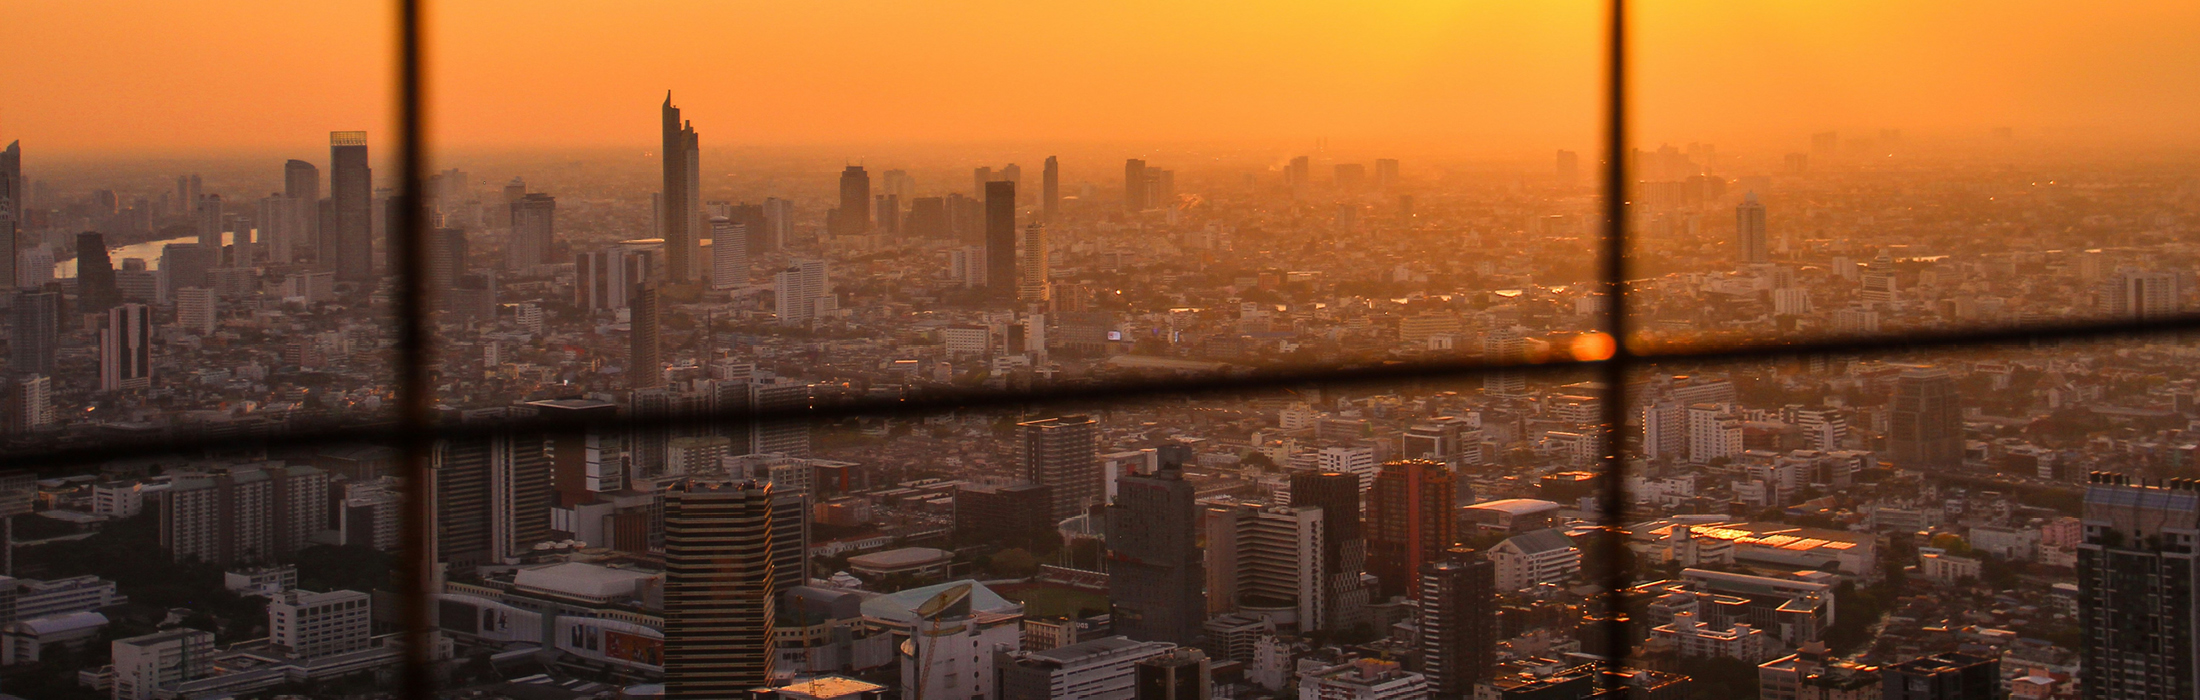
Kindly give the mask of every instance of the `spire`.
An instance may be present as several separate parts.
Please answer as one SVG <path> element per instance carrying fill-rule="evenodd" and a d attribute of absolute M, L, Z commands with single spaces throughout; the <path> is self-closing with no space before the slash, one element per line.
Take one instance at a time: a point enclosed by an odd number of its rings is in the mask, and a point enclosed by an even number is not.
<path fill-rule="evenodd" d="M 664 106 L 668 108 L 672 106 L 672 91 L 668 89 L 664 104 Z"/>

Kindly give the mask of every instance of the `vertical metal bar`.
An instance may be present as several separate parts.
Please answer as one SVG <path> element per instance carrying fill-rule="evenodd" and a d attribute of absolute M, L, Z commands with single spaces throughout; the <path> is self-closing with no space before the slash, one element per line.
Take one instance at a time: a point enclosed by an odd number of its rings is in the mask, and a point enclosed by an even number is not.
<path fill-rule="evenodd" d="M 431 396 L 424 250 L 426 217 L 423 181 L 425 163 L 422 74 L 422 32 L 419 0 L 397 0 L 399 38 L 398 82 L 399 182 L 401 221 L 395 222 L 400 235 L 389 242 L 400 247 L 390 259 L 395 260 L 398 363 L 397 397 L 406 499 L 402 524 L 404 542 L 398 595 L 405 650 L 400 696 L 428 700 L 434 697 L 433 657 L 434 627 L 431 603 L 435 578 L 433 516 L 430 459 Z"/>
<path fill-rule="evenodd" d="M 1605 425 L 1601 502 L 1603 531 L 1591 556 L 1602 558 L 1604 598 L 1600 630 L 1605 642 L 1605 657 L 1622 664 L 1632 655 L 1632 632 L 1625 605 L 1625 592 L 1632 582 L 1632 572 L 1620 564 L 1626 560 L 1626 462 L 1621 451 L 1629 404 L 1626 388 L 1635 359 L 1629 348 L 1626 257 L 1628 250 L 1629 214 L 1626 0 L 1610 0 L 1606 56 L 1604 199 L 1605 223 L 1601 270 L 1606 298 L 1606 331 L 1613 339 L 1613 354 L 1602 366 L 1602 380 L 1607 386 L 1602 414 Z M 1618 697 L 1626 697 L 1626 687 L 1606 687 Z M 1600 685 L 1614 677 L 1600 676 Z"/>

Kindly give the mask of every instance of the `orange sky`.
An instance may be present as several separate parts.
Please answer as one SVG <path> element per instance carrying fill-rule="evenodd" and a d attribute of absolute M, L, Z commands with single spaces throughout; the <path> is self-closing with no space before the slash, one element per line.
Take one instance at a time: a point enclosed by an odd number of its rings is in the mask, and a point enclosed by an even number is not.
<path fill-rule="evenodd" d="M 1592 0 L 1331 2 L 894 0 L 583 2 L 575 0 L 433 0 L 434 140 L 444 147 L 653 146 L 657 103 L 670 88 L 712 148 L 747 144 L 1014 141 L 1182 142 L 1220 139 L 1426 146 L 1445 150 L 1538 152 L 1595 146 L 1602 9 Z M 1875 0 L 1832 2 L 1665 0 L 1637 3 L 1639 139 L 1795 144 L 1811 130 L 1899 128 L 1916 135 L 2089 128 L 2144 142 L 2191 144 L 2200 112 L 2200 5 L 2189 0 L 2108 3 Z M 0 140 L 21 138 L 34 153 L 318 151 L 330 130 L 364 128 L 388 144 L 392 14 L 383 3 L 347 0 L 180 3 L 0 0 L 15 31 L 0 85 Z"/>

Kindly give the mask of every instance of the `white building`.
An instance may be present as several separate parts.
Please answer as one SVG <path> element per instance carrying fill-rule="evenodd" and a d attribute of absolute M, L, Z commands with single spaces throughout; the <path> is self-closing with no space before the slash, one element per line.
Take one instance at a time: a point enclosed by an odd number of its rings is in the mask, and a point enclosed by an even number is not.
<path fill-rule="evenodd" d="M 167 483 L 132 482 L 111 482 L 94 485 L 92 489 L 94 514 L 107 516 L 118 520 L 133 517 L 142 512 L 149 497 L 155 496 L 169 488 Z"/>
<path fill-rule="evenodd" d="M 203 678 L 211 674 L 214 651 L 213 633 L 187 628 L 179 628 L 115 641 L 110 644 L 113 664 L 113 700 L 152 700 L 162 696 L 160 689 L 179 685 L 184 681 Z"/>
<path fill-rule="evenodd" d="M 830 285 L 828 265 L 825 261 L 813 259 L 797 259 L 787 268 L 775 275 L 775 295 L 776 311 L 781 323 L 791 324 L 806 322 L 837 310 L 837 299 Z"/>
<path fill-rule="evenodd" d="M 1136 665 L 1142 660 L 1163 654 L 1176 647 L 1172 644 L 1157 642 L 1141 642 L 1118 636 L 1098 639 L 1042 651 L 1002 651 L 996 655 L 995 665 L 1000 679 L 999 696 L 1002 700 L 1037 700 L 1043 698 L 1078 698 L 1082 700 L 1136 700 Z"/>
<path fill-rule="evenodd" d="M 1919 557 L 1919 575 L 1926 579 L 1946 584 L 1953 584 L 1968 579 L 1974 580 L 1980 577 L 1982 566 L 1981 560 L 1938 553 L 1921 553 Z"/>
<path fill-rule="evenodd" d="M 91 574 L 51 580 L 11 579 L 0 577 L 0 585 L 12 589 L 14 600 L 12 618 L 19 620 L 93 611 L 127 602 L 127 598 L 119 594 L 115 582 Z"/>
<path fill-rule="evenodd" d="M 1723 458 L 1730 459 L 1743 451 L 1743 431 L 1741 418 L 1732 414 L 1727 406 L 1722 404 L 1698 403 L 1687 407 L 1689 461 L 1698 464 L 1707 464 L 1714 460 Z"/>
<path fill-rule="evenodd" d="M 371 631 L 370 597 L 365 593 L 345 590 L 322 593 L 291 589 L 272 598 L 267 608 L 270 642 L 287 650 L 290 658 L 304 660 L 364 650 L 370 645 Z"/>
<path fill-rule="evenodd" d="M 1670 644 L 1681 657 L 1720 657 L 1737 659 L 1753 663 L 1761 662 L 1769 658 L 1774 650 L 1772 636 L 1747 624 L 1736 623 L 1724 629 L 1714 629 L 1692 612 L 1679 612 L 1674 615 L 1671 623 L 1653 628 L 1651 638 L 1654 643 Z"/>
<path fill-rule="evenodd" d="M 272 598 L 296 588 L 297 572 L 295 565 L 280 565 L 228 571 L 224 573 L 224 588 L 240 594 Z"/>
<path fill-rule="evenodd" d="M 981 325 L 960 324 L 943 327 L 939 332 L 947 353 L 951 356 L 977 356 L 982 357 L 990 354 L 991 329 Z"/>
<path fill-rule="evenodd" d="M 1424 700 L 1431 697 L 1426 677 L 1420 674 L 1406 672 L 1395 662 L 1372 659 L 1357 659 L 1345 664 L 1304 670 L 1299 675 L 1299 700 Z"/>
<path fill-rule="evenodd" d="M 1542 584 L 1561 582 L 1581 571 L 1581 552 L 1561 530 L 1545 529 L 1511 537 L 1490 548 L 1488 555 L 1496 569 L 1498 589 L 1506 591 L 1519 590 Z"/>
<path fill-rule="evenodd" d="M 999 697 L 995 692 L 995 650 L 1021 651 L 1023 605 L 1006 600 L 978 582 L 964 580 L 911 589 L 863 601 L 861 611 L 867 625 L 890 631 L 896 636 L 902 686 L 911 697 Z M 916 611 L 937 599 L 953 611 L 936 617 L 920 617 Z"/>
<path fill-rule="evenodd" d="M 0 626 L 0 665 L 12 665 L 39 661 L 45 652 L 59 644 L 80 650 L 94 642 L 109 622 L 105 616 L 96 612 L 81 612 L 61 615 L 20 620 Z"/>
<path fill-rule="evenodd" d="M 711 288 L 717 290 L 731 289 L 747 284 L 749 264 L 747 245 L 747 228 L 745 224 L 735 223 L 724 217 L 714 217 L 711 221 L 712 251 Z"/>
<path fill-rule="evenodd" d="M 1359 490 L 1364 495 L 1369 491 L 1379 470 L 1373 448 L 1366 446 L 1334 446 L 1323 448 L 1318 454 L 1321 471 L 1351 473 L 1359 476 Z"/>
<path fill-rule="evenodd" d="M 1239 612 L 1268 618 L 1280 625 L 1297 625 L 1302 629 L 1312 629 L 1327 619 L 1321 573 L 1324 569 L 1323 509 L 1309 506 L 1267 506 L 1251 503 L 1210 506 L 1205 514 L 1207 587 L 1210 613 Z"/>

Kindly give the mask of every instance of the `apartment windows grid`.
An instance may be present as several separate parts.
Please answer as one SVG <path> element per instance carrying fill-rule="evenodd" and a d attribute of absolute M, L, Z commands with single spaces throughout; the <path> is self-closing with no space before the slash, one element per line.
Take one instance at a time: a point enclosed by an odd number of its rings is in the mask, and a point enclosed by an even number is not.
<path fill-rule="evenodd" d="M 1610 302 L 1601 307 L 1604 331 L 1618 340 L 1601 359 L 1580 359 L 1526 368 L 1509 361 L 1500 364 L 1446 363 L 1361 370 L 1308 371 L 1261 377 L 1168 382 L 1062 392 L 1053 397 L 1070 400 L 1120 399 L 1182 394 L 1208 389 L 1242 389 L 1260 386 L 1287 387 L 1322 381 L 1347 382 L 1469 376 L 1495 377 L 1502 383 L 1518 372 L 1552 372 L 1574 367 L 1598 367 L 1610 381 L 1603 426 L 1612 449 L 1601 456 L 1607 473 L 1605 503 L 1617 503 L 1624 462 L 1618 455 L 1629 372 L 1658 363 L 1764 359 L 1930 347 L 1947 348 L 2048 339 L 2108 338 L 2200 329 L 2200 316 L 2155 312 L 2158 283 L 2142 280 L 2125 287 L 2126 303 L 2114 310 L 2123 318 L 2109 322 L 1819 340 L 1782 345 L 1694 348 L 1640 355 L 1628 341 L 1627 286 L 1622 254 L 1627 250 L 1629 171 L 1627 129 L 1625 0 L 1610 1 L 1608 43 L 1603 49 L 1606 63 L 1603 255 L 1603 284 Z M 406 300 L 397 319 L 407 333 L 399 372 L 424 378 L 426 340 L 423 335 L 428 201 L 423 196 L 421 113 L 428 100 L 421 91 L 421 3 L 417 0 L 395 0 L 400 19 L 399 118 L 403 220 L 397 223 L 402 264 L 392 271 Z M 274 439 L 293 441 L 402 440 L 409 444 L 408 473 L 427 475 L 429 441 L 452 434 L 449 428 L 427 428 L 425 383 L 405 382 L 398 403 L 417 421 L 396 429 L 388 426 L 342 428 Z M 808 409 L 811 418 L 933 410 L 955 405 L 1007 405 L 1031 401 L 1033 395 L 962 396 L 948 401 L 857 404 Z M 11 455 L 11 459 L 33 465 L 91 461 L 154 444 L 140 443 Z M 695 423 L 751 417 L 752 409 L 738 408 L 716 414 L 704 412 L 638 420 Z M 421 527 L 416 516 L 407 539 L 410 560 L 423 567 L 434 533 Z M 371 255 L 347 255 L 340 276 L 356 280 L 371 274 Z M 321 235 L 323 247 L 365 248 L 365 235 L 341 230 L 337 236 Z M 167 441 L 168 449 L 216 448 L 230 438 L 206 437 Z M 339 227 L 364 228 L 365 212 L 346 209 L 335 219 Z M 115 384 L 143 379 L 120 360 L 110 360 L 126 367 L 105 372 Z M 426 679 L 425 657 L 415 657 L 407 669 L 413 678 Z M 422 679 L 405 685 L 408 696 L 429 697 Z M 426 599 L 415 589 L 404 602 L 417 611 L 425 609 Z M 431 630 L 410 612 L 405 619 L 419 636 Z M 115 316 L 149 328 L 150 322 L 126 313 Z M 128 324 L 110 319 L 110 332 L 121 338 L 129 334 L 112 330 Z M 1614 581 L 1623 581 L 1628 573 L 1608 566 Z M 1616 545 L 1590 553 L 1590 557 L 1615 554 Z M 102 358 L 129 358 L 122 350 L 109 350 Z M 414 478 L 409 485 L 424 489 L 429 479 Z M 364 198 L 346 192 L 347 206 Z M 350 147 L 349 141 L 332 141 L 332 148 Z M 1134 173 L 1143 169 L 1143 161 L 1130 161 Z M 352 179 L 355 191 L 364 177 Z M 185 640 L 186 648 L 203 642 Z"/>

